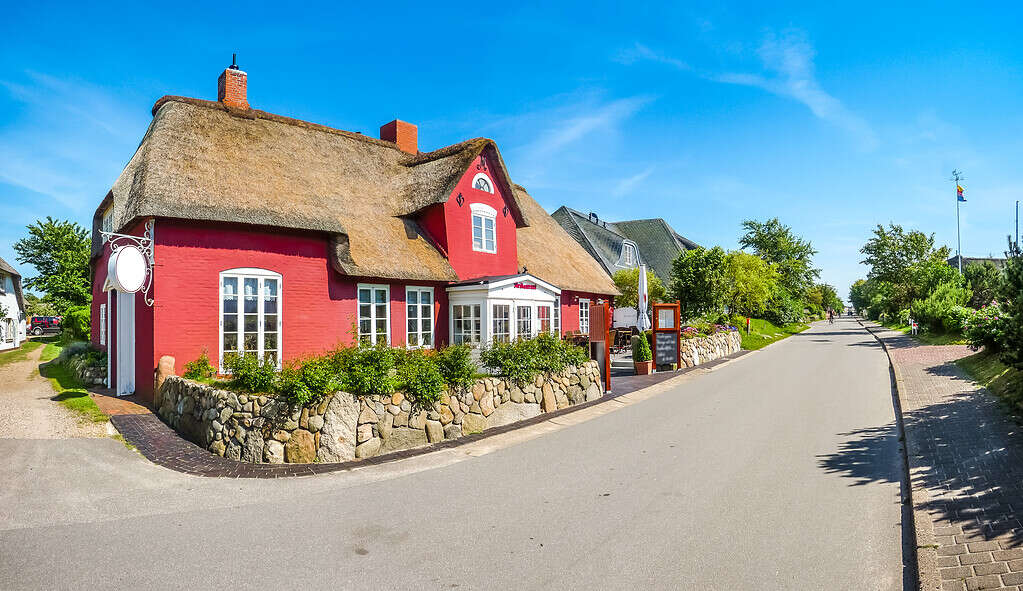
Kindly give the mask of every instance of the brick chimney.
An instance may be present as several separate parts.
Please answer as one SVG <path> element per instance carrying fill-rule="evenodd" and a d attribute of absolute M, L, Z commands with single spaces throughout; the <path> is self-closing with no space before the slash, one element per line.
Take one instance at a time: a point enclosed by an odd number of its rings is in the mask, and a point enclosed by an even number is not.
<path fill-rule="evenodd" d="M 418 154 L 417 135 L 417 126 L 400 120 L 394 120 L 380 127 L 380 139 L 395 143 L 400 150 L 412 154 Z"/>
<path fill-rule="evenodd" d="M 232 65 L 223 71 L 218 80 L 218 101 L 228 106 L 243 109 L 250 109 L 249 105 L 247 101 L 247 74 L 239 69 L 236 63 L 236 54 L 233 54 Z"/>

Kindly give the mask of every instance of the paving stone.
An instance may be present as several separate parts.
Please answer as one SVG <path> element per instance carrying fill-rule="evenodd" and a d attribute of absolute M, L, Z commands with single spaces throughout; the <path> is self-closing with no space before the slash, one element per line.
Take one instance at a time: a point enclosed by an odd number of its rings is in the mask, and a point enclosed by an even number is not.
<path fill-rule="evenodd" d="M 1001 578 L 1002 578 L 1002 582 L 1006 585 L 1018 585 L 1023 584 L 1023 573 L 1016 572 L 1016 573 L 1003 574 Z"/>
<path fill-rule="evenodd" d="M 979 564 L 973 567 L 976 574 L 981 575 L 999 574 L 1008 573 L 1009 570 L 1007 564 L 1003 562 L 995 562 L 997 563 Z"/>
<path fill-rule="evenodd" d="M 960 567 L 948 568 L 943 568 L 939 570 L 939 574 L 942 580 L 959 579 L 964 579 L 974 575 L 973 568 L 969 566 L 958 566 Z"/>
<path fill-rule="evenodd" d="M 965 580 L 967 590 L 971 591 L 987 589 L 995 589 L 1001 587 L 1002 583 L 1000 577 L 997 575 L 986 575 L 988 576 L 973 577 Z"/>
<path fill-rule="evenodd" d="M 990 553 L 984 552 L 985 553 L 969 554 L 960 555 L 959 558 L 961 564 L 966 565 L 978 564 L 992 562 L 992 558 Z"/>

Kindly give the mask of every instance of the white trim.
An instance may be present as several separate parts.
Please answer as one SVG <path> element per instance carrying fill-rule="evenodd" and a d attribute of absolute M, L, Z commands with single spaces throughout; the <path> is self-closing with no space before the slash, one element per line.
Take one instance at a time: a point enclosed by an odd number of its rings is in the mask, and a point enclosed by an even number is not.
<path fill-rule="evenodd" d="M 359 283 L 356 287 L 355 301 L 356 305 L 357 333 L 357 337 L 360 341 L 363 335 L 361 329 L 361 316 L 359 296 L 360 289 L 371 289 L 371 295 L 370 307 L 371 314 L 370 318 L 371 326 L 371 330 L 369 334 L 371 344 L 376 344 L 376 334 L 375 323 L 378 319 L 375 313 L 377 304 L 373 299 L 373 290 L 379 289 L 383 289 L 385 293 L 386 327 L 385 341 L 388 346 L 391 342 L 391 313 L 390 286 L 386 284 L 373 284 Z"/>
<path fill-rule="evenodd" d="M 497 247 L 496 214 L 496 210 L 488 205 L 479 203 L 470 204 L 471 213 L 470 236 L 473 251 L 492 254 L 496 253 Z M 481 242 L 479 247 L 476 246 L 474 233 L 476 226 L 475 221 L 478 217 L 481 221 L 480 227 L 481 233 Z M 493 235 L 492 238 L 493 246 L 492 250 L 487 248 L 487 221 L 491 223 Z"/>
<path fill-rule="evenodd" d="M 560 295 L 562 290 L 559 288 L 527 273 L 517 275 L 486 283 L 480 283 L 450 286 L 446 289 L 448 292 L 469 291 L 484 289 L 492 290 L 507 286 L 525 280 L 532 282 L 539 286 L 552 292 L 556 295 Z"/>
<path fill-rule="evenodd" d="M 405 333 L 406 337 L 405 342 L 406 348 L 420 348 L 431 349 L 436 346 L 436 298 L 433 286 L 426 286 L 406 285 L 405 290 Z M 413 347 L 409 343 L 408 318 L 408 295 L 410 291 L 423 292 L 429 292 L 431 296 L 429 305 L 431 317 L 430 318 L 431 325 L 430 330 L 430 345 L 419 344 Z M 418 330 L 416 333 L 421 337 L 423 333 L 422 328 L 422 313 L 423 305 L 420 301 L 417 305 L 417 318 Z"/>
<path fill-rule="evenodd" d="M 590 327 L 590 310 L 591 300 L 587 298 L 579 298 L 579 329 L 581 333 L 588 334 Z M 583 328 L 583 302 L 586 302 L 586 322 L 585 331 Z"/>
<path fill-rule="evenodd" d="M 105 382 L 106 387 L 110 389 L 112 382 L 112 375 L 111 377 L 112 363 L 111 348 L 110 343 L 112 339 L 111 330 L 111 313 L 110 315 L 112 295 L 110 291 L 106 291 L 107 301 L 107 309 L 106 324 L 104 328 L 107 332 L 107 343 L 106 347 L 107 353 L 107 374 Z"/>
<path fill-rule="evenodd" d="M 489 342 L 489 331 L 487 327 L 487 323 L 489 319 L 486 300 L 470 300 L 468 301 L 449 301 L 449 337 L 452 345 L 459 344 L 468 344 L 471 346 L 478 346 L 485 342 Z M 454 316 L 454 306 L 467 306 L 479 308 L 479 316 L 480 328 L 477 336 L 479 340 L 459 343 L 455 343 Z"/>
<path fill-rule="evenodd" d="M 480 190 L 491 194 L 495 194 L 494 184 L 493 180 L 486 173 L 480 172 L 474 175 L 471 185 L 472 188 L 476 190 Z M 490 188 L 489 190 L 480 189 L 476 187 L 476 181 L 481 178 L 484 179 L 487 183 Z"/>
<path fill-rule="evenodd" d="M 496 218 L 497 214 L 497 210 L 489 205 L 482 203 L 470 203 L 470 209 L 473 213 Z"/>
<path fill-rule="evenodd" d="M 284 291 L 283 278 L 281 274 L 270 270 L 257 268 L 235 268 L 219 272 L 218 279 L 218 364 L 221 373 L 226 373 L 224 366 L 224 294 L 223 287 L 225 278 L 237 278 L 237 303 L 236 352 L 240 354 L 245 352 L 243 340 L 244 328 L 244 279 L 257 279 L 257 355 L 261 361 L 264 355 L 265 343 L 265 319 L 264 280 L 273 278 L 277 283 L 276 361 L 279 368 L 282 364 L 283 354 L 283 295 Z"/>
<path fill-rule="evenodd" d="M 117 356 L 117 369 L 116 392 L 118 396 L 133 394 L 137 386 L 135 382 L 136 376 L 136 344 L 135 323 L 136 293 L 117 291 L 117 305 L 116 309 L 117 321 L 116 350 Z"/>

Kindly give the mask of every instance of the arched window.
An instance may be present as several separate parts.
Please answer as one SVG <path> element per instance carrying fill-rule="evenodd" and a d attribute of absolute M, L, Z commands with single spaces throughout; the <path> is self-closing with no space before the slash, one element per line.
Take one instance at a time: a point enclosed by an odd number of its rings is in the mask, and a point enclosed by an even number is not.
<path fill-rule="evenodd" d="M 480 172 L 475 175 L 473 179 L 472 186 L 475 189 L 494 194 L 493 182 L 487 174 Z"/>
<path fill-rule="evenodd" d="M 279 367 L 282 359 L 282 276 L 276 272 L 255 268 L 238 268 L 220 272 L 220 364 L 222 368 L 225 356 L 244 354 L 253 355 L 262 360 L 274 360 Z"/>

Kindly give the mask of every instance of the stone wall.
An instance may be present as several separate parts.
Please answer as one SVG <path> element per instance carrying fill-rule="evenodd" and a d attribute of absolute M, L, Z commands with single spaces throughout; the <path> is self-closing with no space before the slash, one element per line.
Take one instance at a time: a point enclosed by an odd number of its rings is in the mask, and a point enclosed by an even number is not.
<path fill-rule="evenodd" d="M 537 376 L 530 384 L 517 384 L 506 378 L 493 377 L 480 380 L 468 391 L 449 390 L 430 408 L 414 408 L 401 392 L 386 396 L 356 396 L 342 391 L 306 406 L 292 406 L 273 397 L 241 394 L 173 376 L 165 379 L 157 395 L 156 405 L 161 418 L 188 439 L 218 455 L 241 461 L 276 463 L 342 462 L 420 446 L 479 432 L 601 397 L 603 390 L 596 362 L 591 361 L 582 365 L 569 367 L 563 373 Z"/>
<path fill-rule="evenodd" d="M 741 349 L 741 334 L 737 331 L 718 332 L 708 337 L 689 339 L 684 339 L 681 344 L 681 352 L 682 362 L 685 367 L 693 367 L 736 352 Z"/>

